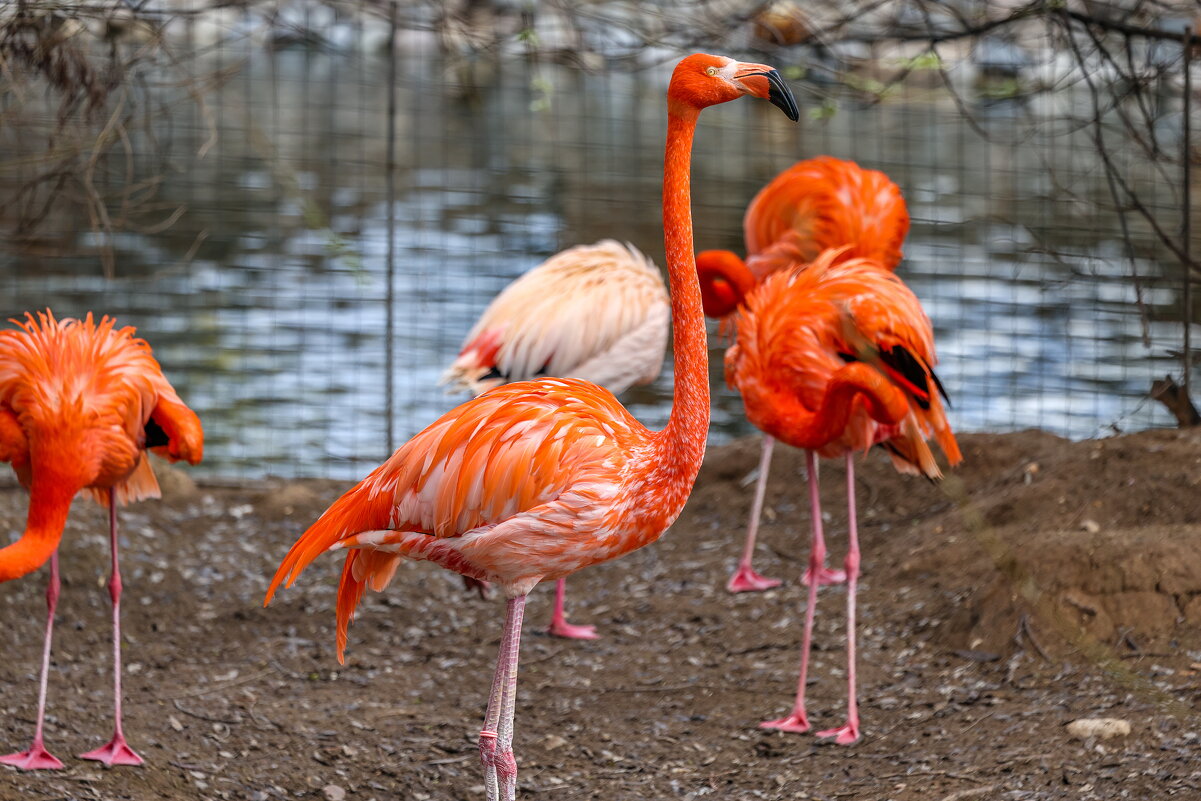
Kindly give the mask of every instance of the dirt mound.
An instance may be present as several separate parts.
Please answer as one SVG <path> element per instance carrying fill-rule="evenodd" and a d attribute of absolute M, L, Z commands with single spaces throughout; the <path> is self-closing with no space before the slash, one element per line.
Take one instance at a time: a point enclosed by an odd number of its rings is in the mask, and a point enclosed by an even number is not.
<path fill-rule="evenodd" d="M 866 458 L 856 470 L 865 567 L 890 585 L 921 582 L 938 593 L 922 611 L 938 619 L 936 641 L 948 649 L 981 649 L 1003 655 L 1031 645 L 1014 636 L 1029 630 L 1043 648 L 1063 655 L 1086 642 L 1111 646 L 1126 654 L 1134 648 L 1155 649 L 1168 642 L 1201 649 L 1201 431 L 1159 431 L 1074 443 L 1044 432 L 1028 431 L 1005 435 L 969 434 L 960 437 L 966 461 L 937 484 L 900 476 L 881 458 Z M 730 520 L 741 529 L 759 453 L 758 438 L 733 443 L 708 459 L 686 514 L 689 520 Z M 806 559 L 808 520 L 802 453 L 777 447 L 768 489 L 764 539 L 781 556 L 799 563 Z M 822 465 L 823 512 L 836 538 L 845 525 L 845 477 L 840 463 Z M 778 547 L 781 526 L 795 537 L 785 552 Z"/>

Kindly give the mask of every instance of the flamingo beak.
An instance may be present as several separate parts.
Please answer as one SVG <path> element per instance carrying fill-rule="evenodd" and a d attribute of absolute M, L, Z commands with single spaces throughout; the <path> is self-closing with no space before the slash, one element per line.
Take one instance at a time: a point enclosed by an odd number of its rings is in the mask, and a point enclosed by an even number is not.
<path fill-rule="evenodd" d="M 751 94 L 767 100 L 783 111 L 790 120 L 796 122 L 799 118 L 799 110 L 792 92 L 777 70 L 761 65 L 744 65 L 751 71 L 737 73 L 735 77 Z"/>

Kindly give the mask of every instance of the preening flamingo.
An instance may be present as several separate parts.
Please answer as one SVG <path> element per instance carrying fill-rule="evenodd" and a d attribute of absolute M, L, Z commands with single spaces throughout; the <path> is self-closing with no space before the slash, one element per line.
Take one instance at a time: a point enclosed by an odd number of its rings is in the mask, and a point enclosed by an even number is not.
<path fill-rule="evenodd" d="M 633 246 L 604 239 L 592 245 L 580 245 L 562 251 L 515 280 L 492 301 L 466 337 L 458 357 L 444 373 L 440 382 L 477 394 L 502 384 L 545 376 L 577 377 L 602 386 L 618 396 L 631 386 L 653 382 L 661 370 L 670 324 L 670 301 L 660 273 L 653 263 Z M 595 639 L 594 626 L 568 624 L 564 610 L 565 578 L 556 581 L 554 608 L 548 634 L 569 638 Z M 464 577 L 469 586 L 479 583 L 474 579 Z"/>
<path fill-rule="evenodd" d="M 507 597 L 506 619 L 480 745 L 487 800 L 515 798 L 516 764 L 512 748 L 517 664 L 521 624 L 527 593 L 542 579 L 555 579 L 651 543 L 677 518 L 696 478 L 704 451 L 709 414 L 706 342 L 693 251 L 690 188 L 691 146 L 700 109 L 748 94 L 769 100 L 795 121 L 799 115 L 792 95 L 774 68 L 696 53 L 677 64 L 668 89 L 668 131 L 664 170 L 663 213 L 675 347 L 675 389 L 670 419 L 663 431 L 651 432 L 630 415 L 608 390 L 579 379 L 559 378 L 516 383 L 494 389 L 451 410 L 396 451 L 391 458 L 333 504 L 294 544 L 269 585 L 266 602 L 285 580 L 289 585 L 316 556 L 329 549 L 347 549 L 338 596 L 338 655 L 342 659 L 348 622 L 367 586 L 380 591 L 391 579 L 401 558 L 428 560 L 459 573 L 498 584 Z"/>
<path fill-rule="evenodd" d="M 943 389 L 932 369 L 935 362 L 932 327 L 917 298 L 896 276 L 874 260 L 857 258 L 842 262 L 839 249 L 825 250 L 812 264 L 771 274 L 750 293 L 736 320 L 736 341 L 725 357 L 727 381 L 742 394 L 748 419 L 767 435 L 806 450 L 812 521 L 812 544 L 799 684 L 793 712 L 786 718 L 762 723 L 763 727 L 798 732 L 810 730 L 805 708 L 805 692 L 819 574 L 825 564 L 816 455 L 846 458 L 849 544 L 846 557 L 848 654 L 848 711 L 845 725 L 817 733 L 822 737 L 834 736 L 841 745 L 859 739 L 855 676 L 855 602 L 860 560 L 854 494 L 854 454 L 879 443 L 888 449 L 898 470 L 937 479 L 942 474 L 926 441 L 932 435 L 952 466 L 962 459 L 939 397 Z"/>
<path fill-rule="evenodd" d="M 200 420 L 177 396 L 145 341 L 135 337 L 133 327 L 116 329 L 113 318 L 58 321 L 49 310 L 16 322 L 20 330 L 0 330 L 0 461 L 8 461 L 31 495 L 25 531 L 18 541 L 0 550 L 0 581 L 15 579 L 50 561 L 48 604 L 35 735 L 28 751 L 0 757 L 0 761 L 25 769 L 59 769 L 63 764 L 44 748 L 43 731 L 52 630 L 60 588 L 57 550 L 73 497 L 83 488 L 109 510 L 111 554 L 110 598 L 112 602 L 115 732 L 109 743 L 80 757 L 113 765 L 139 765 L 143 760 L 127 745 L 122 728 L 120 625 L 121 580 L 118 563 L 116 505 L 159 496 L 159 488 L 145 452 L 149 449 L 173 461 L 183 459 L 195 464 L 202 458 L 203 436 Z"/>
<path fill-rule="evenodd" d="M 744 217 L 744 236 L 748 253 L 746 262 L 728 250 L 703 251 L 696 256 L 705 312 L 709 317 L 730 318 L 755 285 L 773 272 L 813 261 L 828 248 L 841 248 L 835 259 L 871 258 L 893 271 L 902 259 L 901 247 L 909 227 L 909 217 L 900 189 L 882 172 L 863 169 L 852 161 L 822 156 L 796 163 L 772 179 L 752 200 Z M 742 556 L 726 587 L 731 592 L 764 590 L 779 585 L 780 581 L 754 572 L 752 560 L 774 440 L 768 434 L 763 440 L 758 478 Z M 821 567 L 818 578 L 823 584 L 843 581 L 843 572 Z"/>

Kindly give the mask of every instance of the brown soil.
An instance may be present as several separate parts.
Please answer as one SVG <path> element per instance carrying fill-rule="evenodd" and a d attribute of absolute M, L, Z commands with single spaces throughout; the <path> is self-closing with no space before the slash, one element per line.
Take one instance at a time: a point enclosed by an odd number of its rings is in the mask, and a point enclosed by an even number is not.
<path fill-rule="evenodd" d="M 1201 799 L 1197 703 L 1201 664 L 1201 433 L 1160 431 L 1075 444 L 1041 432 L 961 437 L 967 462 L 940 486 L 898 475 L 875 453 L 858 470 L 864 565 L 860 599 L 861 743 L 846 748 L 755 727 L 788 711 L 794 684 L 804 594 L 795 578 L 805 560 L 807 519 L 801 454 L 777 448 L 758 567 L 766 574 L 793 578 L 776 592 L 730 596 L 722 588 L 743 534 L 759 440 L 745 440 L 711 452 L 684 516 L 658 544 L 571 578 L 572 619 L 596 623 L 604 639 L 571 643 L 540 635 L 551 593 L 539 588 L 530 602 L 520 684 L 516 738 L 522 796 L 558 799 L 920 799 Z M 333 656 L 333 595 L 339 559 L 325 558 L 267 610 L 259 606 L 267 579 L 292 540 L 343 488 L 331 482 L 269 483 L 243 488 L 195 487 L 180 478 L 164 500 L 123 511 L 127 732 L 148 765 L 108 770 L 70 758 L 65 772 L 30 774 L 0 768 L 0 799 L 338 799 L 478 799 L 483 793 L 475 745 L 499 635 L 501 605 L 464 593 L 457 578 L 424 564 L 403 566 L 388 592 L 368 598 L 353 630 L 345 668 Z M 63 759 L 99 744 L 110 732 L 106 525 L 99 508 L 80 501 L 69 523 L 62 550 L 64 580 L 50 685 L 48 743 Z M 0 743 L 10 751 L 25 746 L 32 731 L 45 573 L 0 587 L 0 621 L 10 633 L 0 664 Z M 809 713 L 819 728 L 842 723 L 844 589 L 822 589 Z M 832 551 L 841 555 L 845 517 L 841 464 L 827 463 L 822 476 Z M 1103 741 L 1071 740 L 1064 725 L 1080 717 L 1118 717 L 1133 725 L 1129 737 Z M 0 526 L 15 532 L 23 523 L 25 497 L 18 489 L 0 489 Z"/>

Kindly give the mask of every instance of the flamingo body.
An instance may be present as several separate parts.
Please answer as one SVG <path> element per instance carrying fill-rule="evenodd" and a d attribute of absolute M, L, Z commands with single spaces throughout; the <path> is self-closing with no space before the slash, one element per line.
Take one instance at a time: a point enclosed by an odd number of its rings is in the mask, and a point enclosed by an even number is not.
<path fill-rule="evenodd" d="M 662 277 L 652 262 L 632 246 L 604 239 L 592 245 L 581 245 L 564 250 L 518 278 L 494 299 L 470 331 L 458 357 L 442 376 L 442 383 L 477 394 L 504 383 L 533 379 L 542 375 L 583 378 L 619 394 L 631 386 L 652 382 L 661 370 L 670 324 L 670 304 Z"/>
<path fill-rule="evenodd" d="M 605 388 L 574 379 L 547 379 L 505 385 L 460 405 L 418 434 L 339 500 L 295 543 L 273 580 L 269 595 L 286 579 L 289 583 L 314 557 L 331 548 L 348 548 L 338 603 L 338 642 L 344 648 L 347 624 L 367 585 L 379 591 L 388 583 L 401 557 L 426 560 L 471 577 L 498 583 L 509 598 L 524 594 L 542 579 L 555 579 L 647 544 L 677 517 L 699 465 L 685 464 L 666 474 L 653 468 L 662 446 Z"/>
<path fill-rule="evenodd" d="M 851 246 L 841 255 L 843 259 L 862 257 L 873 259 L 893 271 L 902 259 L 902 245 L 909 228 L 909 215 L 899 187 L 882 171 L 862 169 L 855 162 L 827 156 L 820 156 L 799 162 L 782 172 L 762 189 L 750 203 L 744 218 L 744 233 L 750 270 L 759 278 L 790 265 L 813 262 L 822 251 L 832 247 Z"/>
<path fill-rule="evenodd" d="M 58 321 L 49 310 L 15 322 L 19 329 L 0 331 L 0 460 L 10 462 L 30 498 L 26 528 L 20 540 L 0 550 L 0 582 L 28 574 L 49 560 L 51 565 L 36 730 L 29 750 L 0 757 L 0 761 L 24 769 L 55 769 L 63 764 L 44 748 L 43 731 L 52 630 L 60 587 L 57 551 L 73 497 L 84 489 L 109 509 L 112 570 L 109 585 L 113 616 L 114 701 L 115 731 L 109 744 L 80 756 L 110 765 L 139 765 L 143 760 L 127 745 L 122 728 L 120 608 L 121 583 L 117 551 L 116 505 L 161 494 L 145 450 L 152 450 L 169 459 L 199 462 L 203 452 L 203 432 L 199 419 L 177 396 L 145 341 L 135 337 L 133 327 L 117 328 L 111 318 Z"/>
<path fill-rule="evenodd" d="M 661 370 L 670 324 L 670 302 L 659 269 L 633 246 L 604 239 L 594 245 L 580 245 L 564 250 L 518 278 L 493 300 L 468 335 L 458 357 L 442 376 L 442 383 L 477 394 L 504 383 L 534 379 L 542 375 L 583 378 L 618 394 L 633 385 L 652 382 Z M 549 634 L 568 638 L 591 639 L 597 637 L 594 626 L 568 624 L 565 612 L 565 579 L 558 579 Z M 464 583 L 485 593 L 487 585 L 465 576 Z"/>
<path fill-rule="evenodd" d="M 933 434 L 953 465 L 961 458 L 945 415 L 939 385 L 931 367 L 936 363 L 932 326 L 917 298 L 894 273 L 866 257 L 843 260 L 837 249 L 825 251 L 810 265 L 769 275 L 750 295 L 737 322 L 737 342 L 725 353 L 726 381 L 742 394 L 748 419 L 766 433 L 796 447 L 815 449 L 822 457 L 835 457 L 886 442 L 900 471 L 937 478 L 942 475 L 925 440 Z M 862 347 L 859 337 L 865 338 L 879 356 L 876 366 L 889 381 L 880 381 L 874 395 L 887 393 L 911 396 L 902 420 L 887 425 L 870 416 L 866 396 L 858 396 L 848 423 L 825 431 L 801 435 L 793 424 L 805 418 L 781 413 L 798 405 L 809 414 L 817 412 L 836 375 L 848 367 L 848 358 Z M 854 327 L 844 324 L 848 316 Z"/>

